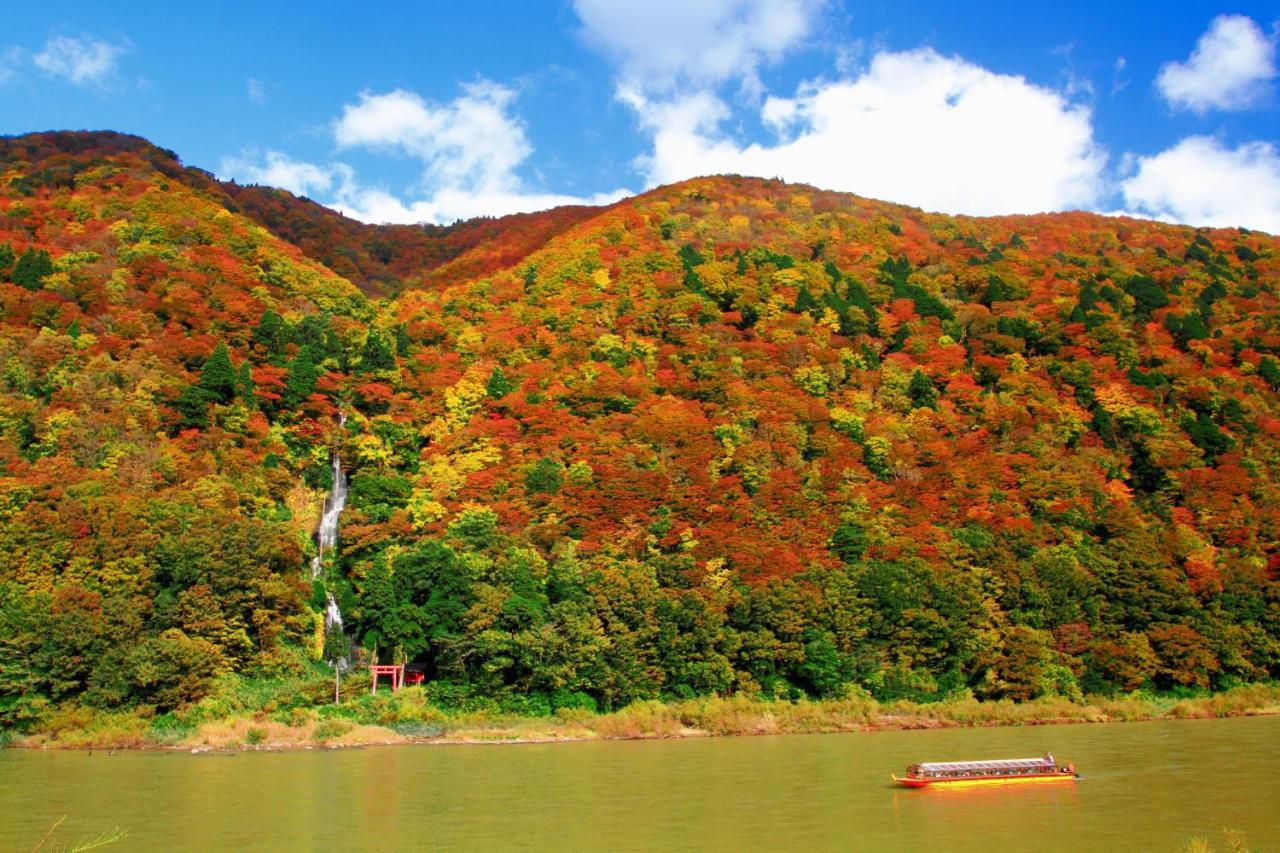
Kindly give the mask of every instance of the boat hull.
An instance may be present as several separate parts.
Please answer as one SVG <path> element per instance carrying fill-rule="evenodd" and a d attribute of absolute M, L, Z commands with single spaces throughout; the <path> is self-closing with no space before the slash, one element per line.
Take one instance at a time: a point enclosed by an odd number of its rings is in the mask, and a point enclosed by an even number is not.
<path fill-rule="evenodd" d="M 896 783 L 909 788 L 934 788 L 947 789 L 999 785 L 1074 782 L 1077 775 L 1068 773 L 1030 775 L 958 778 L 948 779 L 921 779 L 892 777 Z"/>

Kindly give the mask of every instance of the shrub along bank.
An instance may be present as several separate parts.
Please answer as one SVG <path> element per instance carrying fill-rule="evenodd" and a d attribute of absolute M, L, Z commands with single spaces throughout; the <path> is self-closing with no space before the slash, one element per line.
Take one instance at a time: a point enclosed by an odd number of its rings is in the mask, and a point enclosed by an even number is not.
<path fill-rule="evenodd" d="M 851 732 L 879 730 L 1211 718 L 1280 714 L 1280 684 L 1243 685 L 1218 693 L 1177 692 L 1160 694 L 1142 691 L 1115 697 L 1088 696 L 1083 699 L 1045 698 L 1025 702 L 983 701 L 966 694 L 927 704 L 908 701 L 879 702 L 863 693 L 827 700 L 771 700 L 744 696 L 707 697 L 667 702 L 645 700 L 606 714 L 568 703 L 557 707 L 469 696 L 445 683 L 370 694 L 360 679 L 347 682 L 342 704 L 320 704 L 331 683 L 319 678 L 310 681 L 252 680 L 228 676 L 207 699 L 180 711 L 149 715 L 146 709 L 112 711 L 72 705 L 52 709 L 23 732 L 10 730 L 0 735 L 0 741 L 16 747 L 205 749 L 296 748 L 403 743 L 478 743 Z"/>

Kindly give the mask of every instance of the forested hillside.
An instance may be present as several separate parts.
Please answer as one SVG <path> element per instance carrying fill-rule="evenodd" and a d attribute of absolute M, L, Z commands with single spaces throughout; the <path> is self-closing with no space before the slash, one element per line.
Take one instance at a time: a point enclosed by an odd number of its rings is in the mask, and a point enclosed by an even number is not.
<path fill-rule="evenodd" d="M 202 697 L 220 675 L 299 673 L 319 655 L 325 586 L 336 594 L 355 642 L 378 656 L 423 662 L 439 696 L 516 698 L 531 710 L 719 693 L 932 699 L 969 690 L 983 699 L 1225 686 L 1280 675 L 1280 239 L 1076 213 L 987 219 L 946 216 L 782 182 L 730 177 L 689 180 L 602 209 L 578 208 L 435 228 L 365 226 L 285 192 L 224 185 L 138 139 L 110 134 L 46 134 L 0 140 L 0 725 L 29 725 L 58 702 L 174 708 Z M 334 452 L 352 476 L 337 550 L 314 588 L 306 569 Z"/>

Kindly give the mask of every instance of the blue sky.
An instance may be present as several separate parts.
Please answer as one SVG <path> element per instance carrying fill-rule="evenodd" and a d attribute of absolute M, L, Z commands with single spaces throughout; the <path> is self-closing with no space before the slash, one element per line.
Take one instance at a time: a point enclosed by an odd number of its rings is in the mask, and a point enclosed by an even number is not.
<path fill-rule="evenodd" d="M 475 4 L 189 2 L 170 6 L 47 1 L 8 9 L 0 43 L 0 132 L 108 128 L 142 135 L 223 177 L 283 186 L 372 221 L 440 221 L 583 201 L 603 201 L 692 175 L 727 171 L 780 177 L 949 212 L 988 214 L 1082 208 L 1280 232 L 1280 96 L 1276 88 L 1280 3 L 1173 3 L 1079 2 L 1074 4 L 887 2 L 840 0 L 561 0 Z"/>

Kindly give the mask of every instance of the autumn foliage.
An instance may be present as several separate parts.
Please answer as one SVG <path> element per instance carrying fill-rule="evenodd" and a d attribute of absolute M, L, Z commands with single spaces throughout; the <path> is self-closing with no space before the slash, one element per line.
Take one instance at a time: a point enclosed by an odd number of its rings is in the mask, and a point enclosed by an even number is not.
<path fill-rule="evenodd" d="M 862 689 L 882 698 L 1011 697 L 1224 686 L 1280 673 L 1280 240 L 1244 230 L 1207 230 L 1079 213 L 986 219 L 945 216 L 775 181 L 730 177 L 690 180 L 602 209 L 579 208 L 437 228 L 366 226 L 283 192 L 224 185 L 136 138 L 107 134 L 41 134 L 0 141 L 0 703 L 0 722 L 21 726 L 61 699 L 173 708 L 200 698 L 220 672 L 287 672 L 318 656 L 324 587 L 334 591 L 358 643 L 377 657 L 415 660 L 456 695 L 517 695 L 536 709 L 716 693 L 835 696 Z M 351 476 L 339 547 L 314 589 L 305 570 L 334 451 Z"/>

